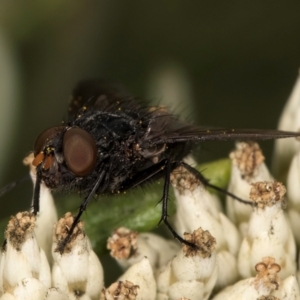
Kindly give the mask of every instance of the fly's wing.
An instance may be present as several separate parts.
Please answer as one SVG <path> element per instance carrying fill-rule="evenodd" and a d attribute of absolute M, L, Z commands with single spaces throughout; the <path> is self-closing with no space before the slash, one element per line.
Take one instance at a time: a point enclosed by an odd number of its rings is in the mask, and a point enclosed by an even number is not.
<path fill-rule="evenodd" d="M 260 140 L 275 139 L 300 136 L 300 133 L 271 130 L 241 129 L 224 129 L 220 128 L 212 129 L 193 126 L 180 121 L 163 107 L 141 107 L 135 100 L 121 85 L 102 80 L 86 80 L 78 83 L 72 94 L 71 101 L 69 107 L 69 117 L 76 117 L 84 106 L 91 107 L 96 110 L 108 111 L 114 113 L 116 110 L 126 112 L 129 116 L 142 121 L 142 125 L 147 128 L 147 133 L 143 136 L 140 146 L 145 148 L 154 145 L 185 142 L 190 141 L 211 141 L 216 140 L 220 141 L 241 140 Z"/>
<path fill-rule="evenodd" d="M 80 82 L 79 82 L 72 92 L 71 98 L 68 110 L 69 117 L 72 118 L 80 113 L 80 111 L 84 106 L 91 107 L 97 110 L 106 110 L 112 105 L 119 101 L 123 101 L 123 99 L 132 99 L 129 93 L 121 85 L 103 80 L 85 80 Z"/>
<path fill-rule="evenodd" d="M 276 139 L 294 137 L 300 137 L 300 132 L 293 132 L 273 130 L 255 129 L 224 129 L 220 128 L 212 129 L 205 128 L 187 125 L 186 126 L 182 125 L 183 126 L 174 130 L 166 131 L 168 130 L 161 131 L 160 135 L 153 136 L 152 138 L 144 140 L 145 144 L 141 144 L 142 147 L 149 145 L 170 144 L 175 143 L 179 143 L 191 141 L 199 142 L 212 141 L 223 141 L 246 140 L 261 140 Z"/>

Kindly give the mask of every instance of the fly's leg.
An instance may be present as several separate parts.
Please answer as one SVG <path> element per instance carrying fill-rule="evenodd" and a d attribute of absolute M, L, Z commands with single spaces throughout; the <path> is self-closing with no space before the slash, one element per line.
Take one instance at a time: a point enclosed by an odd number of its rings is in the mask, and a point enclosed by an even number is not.
<path fill-rule="evenodd" d="M 161 218 L 159 224 L 163 222 L 168 229 L 177 240 L 182 243 L 194 248 L 197 246 L 187 241 L 180 236 L 171 225 L 168 220 L 168 204 L 169 198 L 170 176 L 171 172 L 176 168 L 180 166 L 184 167 L 198 179 L 204 186 L 213 188 L 228 195 L 237 200 L 243 203 L 248 204 L 252 202 L 241 199 L 233 194 L 229 192 L 211 184 L 209 182 L 200 172 L 182 161 L 169 162 L 171 160 L 165 159 L 158 163 L 159 164 L 154 165 L 146 171 L 140 172 L 129 181 L 123 185 L 122 190 L 127 190 L 131 188 L 134 188 L 152 179 L 156 176 L 160 176 L 164 175 L 164 182 L 163 195 L 161 200 L 162 204 L 162 211 Z"/>
<path fill-rule="evenodd" d="M 124 183 L 121 191 L 130 189 L 138 186 L 152 179 L 156 176 L 164 176 L 164 182 L 163 195 L 161 200 L 162 204 L 162 211 L 161 218 L 159 223 L 164 222 L 165 225 L 175 238 L 180 242 L 194 248 L 198 247 L 192 243 L 187 241 L 180 236 L 171 225 L 168 220 L 168 202 L 169 198 L 170 176 L 171 172 L 178 167 L 182 166 L 188 170 L 192 174 L 206 187 L 210 187 L 225 194 L 230 196 L 235 199 L 243 203 L 248 204 L 252 204 L 252 202 L 244 200 L 238 197 L 224 189 L 213 185 L 209 183 L 209 180 L 204 177 L 200 172 L 182 161 L 176 161 L 170 162 L 170 159 L 165 159 L 160 162 L 156 164 L 149 168 L 145 171 L 140 172 L 137 174 L 127 182 Z"/>
<path fill-rule="evenodd" d="M 253 205 L 252 201 L 247 201 L 240 198 L 229 192 L 228 191 L 216 186 L 209 183 L 209 180 L 204 177 L 199 171 L 182 161 L 176 161 L 171 163 L 167 159 L 165 167 L 165 180 L 162 201 L 162 215 L 160 220 L 160 224 L 163 221 L 166 226 L 175 238 L 180 242 L 193 248 L 198 248 L 198 246 L 192 243 L 187 241 L 180 236 L 173 228 L 168 221 L 168 202 L 169 198 L 170 176 L 171 172 L 178 167 L 182 166 L 188 170 L 192 174 L 206 187 L 210 187 L 227 195 L 245 204 L 249 204 Z"/>
<path fill-rule="evenodd" d="M 33 209 L 32 213 L 36 216 L 39 211 L 40 207 L 40 189 L 42 178 L 41 180 L 42 176 L 41 167 L 38 167 L 36 171 L 36 180 L 34 188 L 33 203 L 32 209 Z"/>
<path fill-rule="evenodd" d="M 242 203 L 249 205 L 253 205 L 253 202 L 242 199 L 239 197 L 229 192 L 225 189 L 223 189 L 210 183 L 208 179 L 203 176 L 201 172 L 200 172 L 196 169 L 192 167 L 188 164 L 182 161 L 181 162 L 177 163 L 185 168 L 199 180 L 205 187 L 209 187 L 224 194 L 229 196 L 234 199 Z"/>
<path fill-rule="evenodd" d="M 145 171 L 141 171 L 127 181 L 124 182 L 121 187 L 120 192 L 135 188 L 146 182 L 148 182 L 152 179 L 156 177 L 161 177 L 164 171 L 167 159 L 165 159 L 150 167 Z"/>
<path fill-rule="evenodd" d="M 172 234 L 178 241 L 187 245 L 194 248 L 196 247 L 194 244 L 187 241 L 180 236 L 173 228 L 168 221 L 168 205 L 169 195 L 170 179 L 170 175 L 172 170 L 181 164 L 176 162 L 172 164 L 169 159 L 165 159 L 160 162 L 147 169 L 147 171 L 140 172 L 129 181 L 124 183 L 122 189 L 127 190 L 131 188 L 134 188 L 149 180 L 150 180 L 157 176 L 164 176 L 165 181 L 164 182 L 163 195 L 160 201 L 162 204 L 162 211 L 161 218 L 159 224 L 163 222 L 168 229 Z"/>
<path fill-rule="evenodd" d="M 56 249 L 54 250 L 57 252 L 63 253 L 65 247 L 70 240 L 71 237 L 75 228 L 79 221 L 81 216 L 86 209 L 87 206 L 97 191 L 104 177 L 105 171 L 102 171 L 99 175 L 97 181 L 94 186 L 92 190 L 89 194 L 84 200 L 80 206 L 77 214 L 69 230 L 68 231 L 67 236 L 63 240 L 59 242 Z"/>
<path fill-rule="evenodd" d="M 181 243 L 193 248 L 199 248 L 196 245 L 186 240 L 179 235 L 171 225 L 168 220 L 168 205 L 169 197 L 170 179 L 171 171 L 173 170 L 180 165 L 180 162 L 172 162 L 171 164 L 170 160 L 166 160 L 165 169 L 165 179 L 162 200 L 162 214 L 159 223 L 164 222 L 165 225 L 169 230 L 172 234 L 174 238 L 178 240 Z"/>

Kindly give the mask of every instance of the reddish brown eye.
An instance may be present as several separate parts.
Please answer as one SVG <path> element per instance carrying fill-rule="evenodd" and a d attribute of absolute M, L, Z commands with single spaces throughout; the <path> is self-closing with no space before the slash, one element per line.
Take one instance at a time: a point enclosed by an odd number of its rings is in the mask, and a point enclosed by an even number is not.
<path fill-rule="evenodd" d="M 90 134 L 84 130 L 79 128 L 72 128 L 66 132 L 63 139 L 63 151 L 66 163 L 71 172 L 78 176 L 84 176 L 91 172 L 96 162 L 97 154 L 97 150 L 96 145 L 94 140 Z"/>
<path fill-rule="evenodd" d="M 56 127 L 52 127 L 47 129 L 40 134 L 36 140 L 34 148 L 34 153 L 35 157 L 42 151 L 47 142 L 53 138 L 56 134 L 66 128 L 64 127 L 66 126 L 58 126 Z"/>

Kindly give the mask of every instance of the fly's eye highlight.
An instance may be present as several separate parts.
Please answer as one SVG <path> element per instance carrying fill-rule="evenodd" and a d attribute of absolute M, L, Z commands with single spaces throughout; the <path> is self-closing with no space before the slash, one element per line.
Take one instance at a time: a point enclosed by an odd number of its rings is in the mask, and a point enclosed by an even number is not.
<path fill-rule="evenodd" d="M 56 134 L 66 128 L 64 127 L 66 126 L 58 126 L 56 127 L 52 127 L 45 130 L 40 134 L 36 140 L 34 148 L 34 156 L 36 157 L 43 149 L 47 142 L 53 138 Z"/>
<path fill-rule="evenodd" d="M 97 151 L 96 144 L 94 140 L 90 134 L 86 131 L 82 129 L 78 128 L 72 128 L 64 134 L 63 141 L 63 152 L 66 163 L 70 171 L 74 173 L 77 176 L 84 176 L 90 173 L 95 165 L 97 157 Z"/>

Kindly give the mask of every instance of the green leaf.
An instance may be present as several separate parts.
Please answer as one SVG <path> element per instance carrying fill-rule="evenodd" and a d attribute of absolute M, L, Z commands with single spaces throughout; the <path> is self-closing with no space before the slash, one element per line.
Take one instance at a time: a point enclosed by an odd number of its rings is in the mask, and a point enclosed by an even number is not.
<path fill-rule="evenodd" d="M 227 159 L 222 159 L 207 163 L 202 164 L 197 166 L 196 169 L 202 173 L 205 177 L 205 178 L 209 179 L 210 183 L 219 187 L 226 189 L 229 183 L 230 178 L 231 174 L 231 163 L 230 159 L 225 158 Z M 216 193 L 216 191 L 212 189 L 208 189 L 213 193 Z"/>

